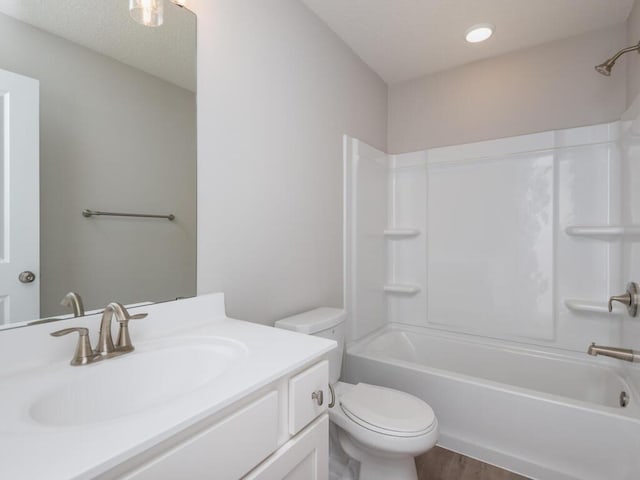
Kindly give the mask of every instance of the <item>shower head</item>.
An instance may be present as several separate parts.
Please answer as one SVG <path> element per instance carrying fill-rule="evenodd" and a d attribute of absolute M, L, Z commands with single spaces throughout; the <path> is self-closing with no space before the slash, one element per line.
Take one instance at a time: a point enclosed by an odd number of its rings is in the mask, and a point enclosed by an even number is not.
<path fill-rule="evenodd" d="M 621 50 L 612 57 L 607 60 L 603 63 L 595 66 L 595 70 L 599 73 L 605 76 L 611 76 L 611 72 L 615 64 L 619 57 L 626 53 L 633 51 L 638 51 L 640 54 L 640 41 L 638 44 Z"/>
<path fill-rule="evenodd" d="M 595 66 L 595 70 L 599 73 L 605 76 L 611 76 L 611 71 L 614 65 L 615 65 L 615 61 L 616 60 L 610 59 L 605 62 L 599 65 Z"/>

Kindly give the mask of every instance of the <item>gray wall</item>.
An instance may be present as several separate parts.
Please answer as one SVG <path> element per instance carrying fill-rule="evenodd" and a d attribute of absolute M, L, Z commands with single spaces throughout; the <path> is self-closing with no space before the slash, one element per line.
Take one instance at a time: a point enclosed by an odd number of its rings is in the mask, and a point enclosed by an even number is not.
<path fill-rule="evenodd" d="M 198 293 L 224 291 L 229 315 L 266 324 L 294 312 L 321 305 L 342 306 L 342 135 L 348 133 L 384 150 L 386 146 L 387 85 L 298 0 L 193 0 L 189 5 L 198 13 Z"/>
<path fill-rule="evenodd" d="M 513 53 L 389 87 L 362 62 L 327 27 L 296 0 L 191 0 L 189 5 L 198 15 L 199 136 L 198 151 L 198 293 L 225 291 L 230 316 L 269 324 L 278 317 L 320 305 L 342 305 L 342 134 L 349 133 L 380 149 L 395 153 L 614 120 L 624 111 L 626 99 L 624 74 L 607 79 L 596 74 L 592 67 L 626 43 L 625 26 L 614 28 Z"/>
<path fill-rule="evenodd" d="M 627 43 L 625 28 L 624 24 L 616 27 L 531 48 L 477 62 L 389 87 L 389 128 L 388 145 L 390 153 L 404 153 L 433 147 L 465 143 L 543 131 L 588 125 L 619 119 L 626 106 L 625 75 L 618 72 L 608 79 L 594 72 L 594 65 L 603 61 Z"/>
<path fill-rule="evenodd" d="M 57 303 L 68 290 L 75 290 L 83 296 L 87 307 L 98 307 L 114 300 L 129 303 L 136 301 L 165 299 L 195 293 L 195 172 L 195 94 L 62 39 L 42 32 L 4 15 L 0 15 L 0 67 L 40 80 L 41 262 L 41 312 L 50 315 L 64 310 Z M 95 218 L 86 219 L 80 215 L 84 208 L 118 211 L 174 213 L 178 221 Z"/>
<path fill-rule="evenodd" d="M 640 55 L 636 54 L 632 52 L 625 55 L 620 61 L 620 63 L 625 63 L 627 70 L 627 106 L 630 106 L 635 99 L 640 95 Z M 636 44 L 640 41 L 640 0 L 636 0 L 631 13 L 627 21 L 627 41 L 624 47 Z M 616 65 L 616 69 L 621 67 L 623 65 Z"/>

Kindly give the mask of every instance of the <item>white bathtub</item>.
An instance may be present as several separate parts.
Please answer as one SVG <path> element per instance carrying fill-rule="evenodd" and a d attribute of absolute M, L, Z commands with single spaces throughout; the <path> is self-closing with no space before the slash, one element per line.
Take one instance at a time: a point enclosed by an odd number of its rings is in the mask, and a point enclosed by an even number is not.
<path fill-rule="evenodd" d="M 548 480 L 640 480 L 640 397 L 625 380 L 617 363 L 599 358 L 593 359 L 585 354 L 558 353 L 540 348 L 515 347 L 498 341 L 430 332 L 424 329 L 392 325 L 348 347 L 345 360 L 344 379 L 348 382 L 366 382 L 399 389 L 416 395 L 430 404 L 438 417 L 441 430 L 439 445 L 536 479 Z M 619 404 L 620 391 L 626 391 L 630 398 L 628 406 L 622 409 Z"/>

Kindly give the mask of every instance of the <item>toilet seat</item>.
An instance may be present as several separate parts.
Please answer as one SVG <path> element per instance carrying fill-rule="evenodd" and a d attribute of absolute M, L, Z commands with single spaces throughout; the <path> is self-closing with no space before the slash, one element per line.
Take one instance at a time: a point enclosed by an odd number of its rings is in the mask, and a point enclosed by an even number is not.
<path fill-rule="evenodd" d="M 414 457 L 423 453 L 434 446 L 438 437 L 438 422 L 436 416 L 428 431 L 408 436 L 400 436 L 394 431 L 381 429 L 376 425 L 368 424 L 360 419 L 354 419 L 354 414 L 348 415 L 342 405 L 342 399 L 356 386 L 338 381 L 334 386 L 337 400 L 335 406 L 329 409 L 329 418 L 340 430 L 344 432 L 365 449 L 368 449 L 385 458 L 401 456 L 409 456 Z"/>
<path fill-rule="evenodd" d="M 407 393 L 383 387 L 360 383 L 351 388 L 340 397 L 340 405 L 346 416 L 359 425 L 380 434 L 396 437 L 414 437 L 424 435 L 434 429 L 437 425 L 435 414 L 429 405 L 418 398 Z"/>

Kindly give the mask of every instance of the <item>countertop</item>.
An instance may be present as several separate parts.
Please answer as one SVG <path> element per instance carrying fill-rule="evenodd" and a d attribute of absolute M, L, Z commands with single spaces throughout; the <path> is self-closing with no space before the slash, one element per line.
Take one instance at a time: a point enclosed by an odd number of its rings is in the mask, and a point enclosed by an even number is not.
<path fill-rule="evenodd" d="M 336 346 L 335 342 L 229 318 L 224 314 L 224 297 L 220 293 L 133 309 L 132 313 L 147 311 L 150 317 L 131 324 L 130 329 L 136 351 L 123 356 L 83 367 L 72 367 L 68 364 L 76 338 L 70 338 L 61 349 L 59 340 L 48 336 L 51 331 L 72 326 L 89 326 L 95 340 L 99 318 L 88 317 L 4 332 L 0 336 L 0 361 L 12 361 L 17 364 L 0 373 L 0 390 L 4 392 L 0 399 L 0 411 L 7 416 L 0 426 L 0 477 L 14 480 L 29 479 L 88 479 L 93 478 L 207 418 L 267 385 L 321 358 Z M 155 342 L 203 339 L 208 337 L 229 339 L 242 345 L 243 353 L 230 368 L 209 384 L 159 405 L 152 406 L 143 412 L 87 425 L 57 427 L 43 426 L 32 419 L 21 390 L 27 383 L 34 392 L 29 395 L 39 395 L 56 386 L 54 379 L 61 374 L 87 375 L 88 369 L 99 368 L 107 362 L 126 362 L 129 355 L 141 354 Z M 40 356 L 47 361 L 38 363 L 38 346 L 43 349 Z M 28 362 L 24 350 L 27 345 L 30 354 Z M 20 356 L 26 357 L 21 365 Z"/>

